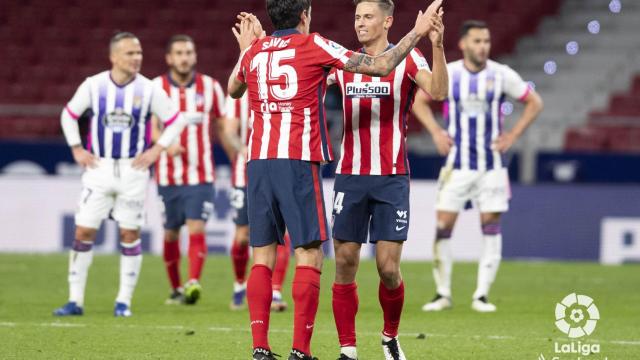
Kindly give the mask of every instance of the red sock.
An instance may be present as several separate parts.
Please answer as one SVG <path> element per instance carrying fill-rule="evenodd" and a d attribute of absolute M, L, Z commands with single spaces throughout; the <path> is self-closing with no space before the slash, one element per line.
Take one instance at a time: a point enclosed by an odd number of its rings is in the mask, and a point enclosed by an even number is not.
<path fill-rule="evenodd" d="M 270 349 L 268 338 L 270 311 L 270 307 L 272 299 L 271 281 L 272 271 L 266 266 L 261 264 L 257 264 L 252 267 L 249 277 L 247 287 L 247 299 L 251 323 L 251 328 L 253 340 L 253 348 L 261 348 Z"/>
<path fill-rule="evenodd" d="M 341 347 L 348 346 L 356 346 L 356 332 L 355 323 L 359 302 L 357 290 L 357 285 L 355 282 L 350 284 L 338 284 L 334 283 L 333 288 L 333 299 L 332 297 L 333 312 L 340 344 Z"/>
<path fill-rule="evenodd" d="M 404 300 L 404 283 L 402 282 L 398 288 L 391 290 L 387 289 L 381 281 L 379 287 L 379 299 L 384 315 L 384 326 L 383 335 L 390 337 L 395 337 L 397 336 Z"/>
<path fill-rule="evenodd" d="M 277 258 L 273 273 L 273 277 L 272 288 L 274 290 L 281 291 L 288 267 L 290 255 L 290 239 L 287 233 L 284 238 L 286 244 L 277 246 Z"/>
<path fill-rule="evenodd" d="M 203 267 L 207 253 L 207 247 L 204 233 L 199 233 L 197 234 L 189 234 L 189 272 L 190 280 L 192 279 L 199 280 L 202 272 Z"/>
<path fill-rule="evenodd" d="M 179 241 L 165 241 L 163 254 L 165 265 L 169 279 L 171 285 L 174 290 L 181 286 L 180 275 L 179 271 L 180 259 L 180 245 Z"/>
<path fill-rule="evenodd" d="M 321 271 L 311 266 L 297 266 L 293 281 L 292 292 L 294 303 L 294 323 L 293 348 L 303 352 L 310 356 L 310 344 L 317 311 L 319 302 L 320 282 Z"/>
<path fill-rule="evenodd" d="M 231 255 L 236 282 L 241 284 L 245 282 L 246 271 L 249 258 L 249 248 L 248 244 L 240 244 L 234 240 L 231 250 Z"/>

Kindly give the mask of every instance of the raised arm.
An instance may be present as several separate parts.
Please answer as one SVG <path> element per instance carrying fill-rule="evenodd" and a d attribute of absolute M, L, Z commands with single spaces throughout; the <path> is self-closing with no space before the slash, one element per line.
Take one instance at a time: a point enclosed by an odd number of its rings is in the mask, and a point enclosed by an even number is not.
<path fill-rule="evenodd" d="M 265 36 L 265 34 L 259 21 L 253 14 L 242 12 L 237 17 L 240 23 L 236 23 L 232 30 L 240 48 L 240 56 L 232 73 L 228 80 L 227 86 L 227 91 L 230 97 L 237 99 L 241 98 L 244 94 L 247 88 L 247 85 L 244 81 L 244 74 L 238 74 L 241 70 L 242 60 L 246 52 L 254 41 Z"/>
<path fill-rule="evenodd" d="M 432 28 L 433 14 L 437 14 L 443 1 L 441 0 L 435 0 L 427 9 L 424 13 L 420 10 L 414 28 L 393 48 L 377 56 L 372 56 L 360 53 L 354 53 L 344 67 L 344 71 L 355 73 L 359 73 L 372 76 L 381 77 L 386 76 L 391 73 L 418 43 L 420 39 L 428 35 Z"/>
<path fill-rule="evenodd" d="M 424 91 L 428 93 L 432 99 L 441 101 L 446 98 L 448 91 L 448 75 L 445 54 L 443 45 L 444 27 L 442 19 L 443 13 L 442 8 L 433 21 L 433 29 L 429 34 L 429 38 L 432 44 L 433 59 L 432 70 L 431 72 L 426 69 L 420 70 L 417 74 L 415 80 L 416 84 Z"/>

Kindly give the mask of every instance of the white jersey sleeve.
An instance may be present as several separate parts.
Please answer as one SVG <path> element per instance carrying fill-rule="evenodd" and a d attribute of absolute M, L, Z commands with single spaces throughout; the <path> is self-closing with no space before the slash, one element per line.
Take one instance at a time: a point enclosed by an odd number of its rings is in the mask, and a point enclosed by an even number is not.
<path fill-rule="evenodd" d="M 187 124 L 186 119 L 181 114 L 164 90 L 155 82 L 150 106 L 152 114 L 165 124 L 165 128 L 157 142 L 160 145 L 165 148 L 169 147 L 174 140 L 178 137 Z"/>
<path fill-rule="evenodd" d="M 68 145 L 73 146 L 81 145 L 82 141 L 81 140 L 79 128 L 77 121 L 84 112 L 91 107 L 91 93 L 89 79 L 86 79 L 79 87 L 74 95 L 63 110 L 61 114 L 61 126 Z"/>
<path fill-rule="evenodd" d="M 508 66 L 503 64 L 504 88 L 504 92 L 509 96 L 513 98 L 518 100 L 523 101 L 528 94 L 530 90 L 529 84 L 522 79 L 519 74 Z"/>

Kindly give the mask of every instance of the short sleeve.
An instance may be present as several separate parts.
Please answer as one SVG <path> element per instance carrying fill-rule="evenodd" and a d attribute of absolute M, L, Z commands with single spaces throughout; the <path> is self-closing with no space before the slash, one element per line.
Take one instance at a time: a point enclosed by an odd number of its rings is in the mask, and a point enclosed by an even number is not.
<path fill-rule="evenodd" d="M 246 83 L 248 81 L 246 80 L 247 68 L 248 70 L 250 65 L 249 62 L 249 50 L 253 47 L 248 47 L 250 48 L 245 49 L 243 53 L 241 54 L 240 59 L 240 65 L 238 68 L 236 75 L 236 79 L 242 83 Z"/>
<path fill-rule="evenodd" d="M 353 52 L 334 42 L 328 40 L 317 34 L 313 34 L 313 45 L 317 51 L 314 53 L 316 54 L 315 59 L 321 65 L 327 67 L 334 67 L 342 70 L 353 54 Z"/>
<path fill-rule="evenodd" d="M 430 68 L 426 59 L 418 48 L 412 49 L 408 58 L 406 71 L 412 79 L 416 78 L 418 72 L 422 70 L 430 71 Z"/>
<path fill-rule="evenodd" d="M 520 101 L 524 101 L 531 89 L 528 83 L 523 80 L 520 75 L 508 66 L 504 65 L 502 71 L 504 78 L 504 92 L 509 96 Z"/>
<path fill-rule="evenodd" d="M 234 99 L 229 96 L 227 96 L 225 102 L 225 113 L 227 117 L 232 118 L 238 118 L 239 116 L 236 109 L 237 108 L 237 104 L 239 100 Z"/>
<path fill-rule="evenodd" d="M 211 115 L 216 118 L 220 118 L 226 115 L 226 111 L 225 104 L 225 97 L 223 89 L 218 81 L 212 80 L 213 85 L 212 92 L 212 102 Z"/>
<path fill-rule="evenodd" d="M 153 89 L 151 101 L 151 112 L 160 120 L 167 125 L 174 121 L 179 113 L 179 111 L 169 97 L 160 84 L 153 82 Z"/>
<path fill-rule="evenodd" d="M 75 93 L 71 100 L 66 104 L 66 110 L 72 118 L 77 120 L 87 109 L 91 107 L 91 88 L 89 79 L 86 79 L 78 88 Z"/>

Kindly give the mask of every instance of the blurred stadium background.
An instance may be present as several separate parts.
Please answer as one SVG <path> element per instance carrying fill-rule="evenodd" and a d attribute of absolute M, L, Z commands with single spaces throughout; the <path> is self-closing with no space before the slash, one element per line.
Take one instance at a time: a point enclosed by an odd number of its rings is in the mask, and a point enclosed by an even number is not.
<path fill-rule="evenodd" d="M 640 0 L 445 0 L 446 49 L 448 62 L 462 57 L 457 47 L 458 27 L 465 19 L 487 20 L 492 34 L 492 58 L 511 66 L 536 88 L 545 101 L 545 110 L 511 152 L 509 169 L 513 187 L 512 209 L 503 221 L 505 259 L 582 261 L 616 264 L 640 261 L 640 17 Z M 178 32 L 190 35 L 196 40 L 200 71 L 225 82 L 237 58 L 237 45 L 230 31 L 239 10 L 254 11 L 262 20 L 268 33 L 271 29 L 264 8 L 264 0 L 21 0 L 0 0 L 0 42 L 3 46 L 0 62 L 0 210 L 4 230 L 0 235 L 0 253 L 62 253 L 72 242 L 73 214 L 80 187 L 80 169 L 74 164 L 60 127 L 59 113 L 84 78 L 110 67 L 107 54 L 107 42 L 115 30 L 131 31 L 140 38 L 144 52 L 142 74 L 151 78 L 165 72 L 164 52 L 167 39 Z M 429 135 L 412 119 L 409 140 L 411 156 L 413 221 L 406 259 L 430 260 L 434 216 L 435 182 L 441 162 Z M 313 0 L 312 30 L 349 48 L 358 48 L 352 24 L 353 6 L 351 0 Z M 209 246 L 211 253 L 227 253 L 233 228 L 228 197 L 229 181 L 228 161 L 217 143 L 214 147 L 217 175 L 216 218 L 209 223 Z M 454 252 L 460 260 L 476 260 L 480 250 L 474 210 L 465 215 L 456 230 Z M 427 1 L 396 0 L 395 22 L 389 39 L 396 40 L 414 24 L 415 10 Z M 144 249 L 158 254 L 161 248 L 160 215 L 151 188 L 149 203 L 149 227 L 144 229 Z M 342 123 L 339 97 L 332 89 L 327 97 L 333 143 L 337 154 Z M 115 225 L 103 226 L 97 248 L 105 253 L 114 253 L 117 245 Z M 503 105 L 507 128 L 515 122 L 522 108 L 516 102 Z M 57 257 L 60 270 L 60 294 L 64 294 L 64 259 Z M 327 190 L 331 190 L 331 166 L 325 168 Z M 419 46 L 428 59 L 431 55 L 427 43 Z M 424 282 L 430 281 L 430 271 L 424 266 Z M 155 281 L 166 281 L 159 267 Z M 434 111 L 440 113 L 440 104 L 433 104 Z M 569 282 L 566 292 L 574 291 Z"/>

